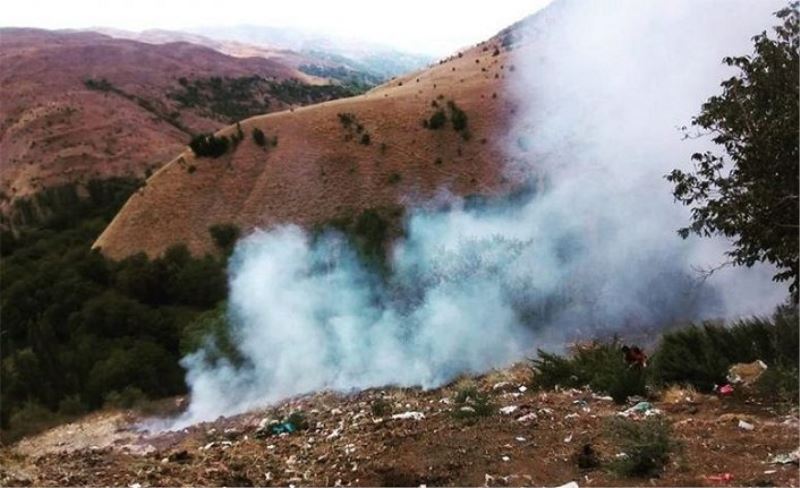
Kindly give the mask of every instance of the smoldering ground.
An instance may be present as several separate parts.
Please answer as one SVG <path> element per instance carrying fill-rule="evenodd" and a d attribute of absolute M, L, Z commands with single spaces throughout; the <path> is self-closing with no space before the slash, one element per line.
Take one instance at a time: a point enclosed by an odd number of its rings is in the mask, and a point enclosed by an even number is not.
<path fill-rule="evenodd" d="M 630 327 L 668 325 L 683 321 L 766 313 L 785 298 L 785 289 L 771 282 L 772 268 L 725 268 L 702 280 L 695 270 L 723 264 L 726 241 L 719 239 L 679 239 L 675 230 L 688 222 L 688 210 L 674 203 L 664 175 L 673 168 L 686 166 L 692 153 L 709 146 L 706 138 L 684 140 L 677 127 L 686 124 L 729 73 L 720 63 L 723 56 L 750 52 L 749 38 L 772 24 L 771 13 L 782 5 L 774 2 L 643 2 L 605 2 L 556 1 L 522 27 L 533 48 L 517 50 L 510 87 L 522 101 L 515 130 L 503 139 L 510 158 L 519 164 L 536 190 L 524 198 L 469 209 L 456 197 L 447 211 L 411 211 L 404 239 L 396 243 L 390 257 L 391 276 L 381 278 L 364 266 L 342 236 L 331 234 L 315 240 L 293 225 L 254 233 L 239 243 L 230 265 L 229 321 L 242 362 L 209 361 L 206 349 L 184 358 L 191 395 L 190 408 L 174 426 L 231 414 L 297 394 L 323 389 L 349 390 L 389 384 L 434 387 L 462 373 L 480 372 L 520 359 L 537 347 L 557 344 L 572 331 L 615 331 Z"/>

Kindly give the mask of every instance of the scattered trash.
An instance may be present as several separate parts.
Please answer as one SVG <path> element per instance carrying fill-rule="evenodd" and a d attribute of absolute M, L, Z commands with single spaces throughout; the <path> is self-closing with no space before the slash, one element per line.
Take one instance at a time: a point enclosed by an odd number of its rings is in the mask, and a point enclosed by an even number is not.
<path fill-rule="evenodd" d="M 779 454 L 774 456 L 769 460 L 769 464 L 800 464 L 800 448 L 790 453 Z"/>
<path fill-rule="evenodd" d="M 606 401 L 613 401 L 613 398 L 610 396 L 601 396 L 593 393 L 591 397 L 595 400 Z"/>
<path fill-rule="evenodd" d="M 469 413 L 475 413 L 475 409 L 473 407 L 469 406 L 464 406 L 460 407 L 459 411 Z"/>
<path fill-rule="evenodd" d="M 492 389 L 496 391 L 499 390 L 506 390 L 512 388 L 513 388 L 513 384 L 507 381 L 503 381 L 498 383 L 497 383 L 492 386 Z"/>
<path fill-rule="evenodd" d="M 642 416 L 647 417 L 654 415 L 660 415 L 661 411 L 653 407 L 651 403 L 646 401 L 640 401 L 633 406 L 621 412 L 618 412 L 617 415 L 627 418 L 634 417 Z"/>
<path fill-rule="evenodd" d="M 555 488 L 579 488 L 579 486 L 576 481 L 571 481 L 567 483 L 557 487 Z"/>
<path fill-rule="evenodd" d="M 721 396 L 729 396 L 733 394 L 734 390 L 733 386 L 729 384 L 724 384 L 726 385 L 718 386 L 714 390 Z"/>
<path fill-rule="evenodd" d="M 507 415 L 509 415 L 514 412 L 518 409 L 518 406 L 511 405 L 513 406 L 508 406 L 500 408 L 499 410 L 502 414 Z"/>
<path fill-rule="evenodd" d="M 717 475 L 704 476 L 704 478 L 710 481 L 715 482 L 728 482 L 733 481 L 734 477 L 730 472 L 729 474 L 728 472 Z"/>
<path fill-rule="evenodd" d="M 289 434 L 297 430 L 296 426 L 291 422 L 281 422 L 283 423 L 272 424 L 270 427 L 270 432 L 274 435 L 279 435 L 285 433 Z"/>
<path fill-rule="evenodd" d="M 750 431 L 754 430 L 754 425 L 743 420 L 739 420 L 738 427 L 743 430 Z"/>
<path fill-rule="evenodd" d="M 569 413 L 571 414 L 567 414 L 564 418 L 566 420 L 570 419 L 577 418 L 580 416 L 578 413 Z"/>
<path fill-rule="evenodd" d="M 393 420 L 422 420 L 426 417 L 422 412 L 412 411 L 408 411 L 402 413 L 391 415 Z"/>
<path fill-rule="evenodd" d="M 526 438 L 521 436 L 517 436 L 519 437 L 515 437 L 515 440 L 519 442 L 525 442 L 526 440 Z"/>
<path fill-rule="evenodd" d="M 502 461 L 506 462 L 510 461 L 510 457 L 508 456 L 502 456 Z"/>
<path fill-rule="evenodd" d="M 571 442 L 573 438 L 573 434 L 571 433 L 566 437 L 564 439 L 564 443 L 569 443 Z"/>
<path fill-rule="evenodd" d="M 773 469 L 771 470 L 767 470 L 763 471 L 763 474 L 768 474 L 766 475 L 774 474 L 778 471 Z"/>
<path fill-rule="evenodd" d="M 527 422 L 532 420 L 536 420 L 538 418 L 536 414 L 532 412 L 517 418 L 518 423 L 519 422 Z"/>
<path fill-rule="evenodd" d="M 746 386 L 750 386 L 754 384 L 768 368 L 766 364 L 761 360 L 757 360 L 750 363 L 738 363 L 731 366 L 728 371 L 727 380 L 732 384 L 740 384 Z"/>
<path fill-rule="evenodd" d="M 518 391 L 521 393 L 525 393 L 527 391 L 527 387 L 523 385 L 518 388 Z"/>

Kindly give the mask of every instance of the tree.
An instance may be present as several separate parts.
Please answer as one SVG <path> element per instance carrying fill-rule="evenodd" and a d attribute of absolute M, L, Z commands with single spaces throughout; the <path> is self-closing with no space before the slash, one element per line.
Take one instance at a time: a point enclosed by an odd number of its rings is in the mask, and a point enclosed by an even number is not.
<path fill-rule="evenodd" d="M 259 146 L 264 147 L 267 142 L 266 137 L 263 131 L 258 128 L 253 128 L 252 133 L 252 137 L 255 143 Z"/>
<path fill-rule="evenodd" d="M 720 154 L 709 151 L 692 155 L 693 171 L 674 170 L 665 177 L 674 184 L 673 194 L 677 200 L 691 208 L 691 224 L 677 232 L 685 238 L 692 234 L 704 236 L 723 235 L 732 239 L 733 247 L 728 252 L 732 264 L 750 266 L 758 262 L 770 262 L 778 268 L 775 281 L 789 281 L 793 301 L 798 300 L 798 224 L 799 217 L 798 136 L 798 17 L 798 1 L 774 14 L 782 22 L 774 28 L 774 39 L 763 32 L 753 38 L 755 51 L 752 55 L 724 58 L 724 63 L 739 70 L 738 74 L 722 82 L 722 94 L 709 98 L 702 106 L 701 113 L 691 121 L 700 134 L 710 134 L 713 141 L 724 151 Z"/>

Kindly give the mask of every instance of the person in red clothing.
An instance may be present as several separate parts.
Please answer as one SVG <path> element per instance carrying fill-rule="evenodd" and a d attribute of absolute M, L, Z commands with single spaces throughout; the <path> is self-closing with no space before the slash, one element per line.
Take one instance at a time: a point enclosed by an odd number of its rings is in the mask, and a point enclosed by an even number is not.
<path fill-rule="evenodd" d="M 626 345 L 623 345 L 622 350 L 624 357 L 625 362 L 631 367 L 636 367 L 643 368 L 647 366 L 647 356 L 638 346 L 634 346 L 630 347 Z"/>

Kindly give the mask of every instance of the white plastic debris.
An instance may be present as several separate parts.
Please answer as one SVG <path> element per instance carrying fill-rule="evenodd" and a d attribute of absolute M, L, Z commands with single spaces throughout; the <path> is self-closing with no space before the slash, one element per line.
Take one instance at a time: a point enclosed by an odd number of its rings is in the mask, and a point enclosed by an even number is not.
<path fill-rule="evenodd" d="M 422 412 L 412 411 L 409 411 L 397 414 L 391 416 L 392 420 L 415 420 L 417 421 L 422 420 L 426 417 Z"/>
<path fill-rule="evenodd" d="M 493 385 L 492 389 L 495 390 L 503 389 L 504 388 L 508 388 L 512 384 L 506 381 L 502 381 Z"/>
<path fill-rule="evenodd" d="M 473 407 L 469 406 L 463 406 L 458 409 L 462 412 L 471 413 L 475 413 L 475 409 Z"/>
<path fill-rule="evenodd" d="M 754 425 L 743 420 L 739 420 L 738 427 L 743 430 L 750 431 L 754 430 Z"/>
<path fill-rule="evenodd" d="M 504 407 L 503 407 L 499 410 L 502 414 L 507 415 L 509 415 L 514 412 L 518 409 L 518 406 L 512 405 Z"/>
<path fill-rule="evenodd" d="M 506 462 L 510 461 L 510 457 L 508 456 L 502 456 L 501 460 L 502 459 L 505 463 Z"/>
<path fill-rule="evenodd" d="M 575 481 L 571 481 L 567 483 L 555 488 L 579 488 L 579 486 Z"/>
<path fill-rule="evenodd" d="M 573 434 L 571 433 L 566 437 L 564 439 L 564 443 L 569 443 L 571 442 L 573 438 Z"/>
<path fill-rule="evenodd" d="M 518 391 L 521 393 L 525 393 L 527 391 L 527 387 L 523 385 L 518 388 Z"/>
<path fill-rule="evenodd" d="M 525 442 L 526 440 L 526 438 L 521 436 L 517 436 L 519 437 L 515 437 L 515 440 L 519 442 Z"/>
<path fill-rule="evenodd" d="M 532 412 L 517 418 L 518 423 L 519 422 L 527 422 L 532 420 L 536 420 L 538 418 L 536 414 Z"/>
<path fill-rule="evenodd" d="M 578 418 L 579 416 L 579 414 L 577 413 L 572 413 L 567 415 L 563 418 L 566 420 L 569 419 Z"/>

